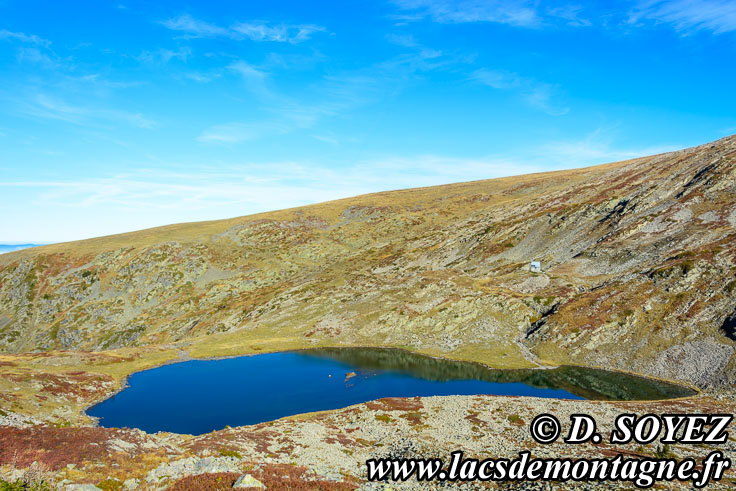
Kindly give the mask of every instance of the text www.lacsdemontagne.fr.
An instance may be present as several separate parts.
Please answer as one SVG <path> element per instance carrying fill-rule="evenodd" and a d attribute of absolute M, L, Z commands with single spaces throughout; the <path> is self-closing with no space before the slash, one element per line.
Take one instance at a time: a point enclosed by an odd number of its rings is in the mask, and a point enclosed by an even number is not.
<path fill-rule="evenodd" d="M 620 455 L 613 458 L 589 459 L 533 459 L 528 451 L 519 452 L 518 457 L 513 459 L 465 459 L 461 451 L 451 452 L 450 468 L 445 469 L 442 459 L 371 459 L 366 462 L 369 481 L 405 481 L 415 477 L 419 482 L 428 481 L 611 481 L 631 482 L 637 487 L 646 488 L 663 481 L 691 481 L 696 488 L 704 487 L 710 480 L 718 481 L 730 464 L 721 451 L 714 451 L 700 462 L 690 458 L 679 460 L 668 458 L 626 458 Z"/>

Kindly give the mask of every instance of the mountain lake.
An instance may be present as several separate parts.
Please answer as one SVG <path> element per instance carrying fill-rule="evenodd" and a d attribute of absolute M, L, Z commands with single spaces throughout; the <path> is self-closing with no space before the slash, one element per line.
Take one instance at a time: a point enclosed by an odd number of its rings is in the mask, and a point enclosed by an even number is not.
<path fill-rule="evenodd" d="M 599 400 L 655 400 L 688 396 L 696 393 L 687 387 L 624 373 L 570 366 L 548 369 L 503 370 L 489 368 L 477 363 L 445 360 L 391 348 L 324 348 L 243 356 L 213 360 L 191 360 L 167 365 L 132 374 L 125 389 L 87 410 L 88 415 L 98 418 L 101 426 L 138 428 L 148 432 L 164 431 L 197 435 L 231 426 L 251 425 L 301 413 L 334 409 L 385 397 L 400 397 L 485 394 L 490 395 Z"/>

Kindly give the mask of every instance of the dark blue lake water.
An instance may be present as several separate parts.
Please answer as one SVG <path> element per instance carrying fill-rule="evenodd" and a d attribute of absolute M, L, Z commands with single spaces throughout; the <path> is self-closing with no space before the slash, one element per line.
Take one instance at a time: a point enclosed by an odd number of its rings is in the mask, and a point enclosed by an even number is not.
<path fill-rule="evenodd" d="M 625 400 L 663 399 L 693 394 L 688 388 L 624 374 L 574 367 L 562 367 L 552 370 L 494 370 L 472 363 L 441 360 L 394 349 L 339 348 L 275 353 L 216 360 L 189 361 L 164 366 L 133 374 L 124 390 L 86 411 L 91 416 L 98 417 L 102 427 L 133 427 L 150 432 L 163 431 L 193 434 L 200 434 L 230 426 L 250 425 L 300 413 L 339 408 L 384 397 L 487 394 L 543 397 L 547 398 Z"/>

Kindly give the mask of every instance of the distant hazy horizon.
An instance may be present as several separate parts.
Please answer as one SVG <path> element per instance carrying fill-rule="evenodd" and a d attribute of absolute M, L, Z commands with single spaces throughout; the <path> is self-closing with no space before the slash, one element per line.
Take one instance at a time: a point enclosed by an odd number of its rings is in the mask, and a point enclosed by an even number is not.
<path fill-rule="evenodd" d="M 35 247 L 46 244 L 38 244 L 26 243 L 24 244 L 0 244 L 0 254 L 28 248 Z"/>

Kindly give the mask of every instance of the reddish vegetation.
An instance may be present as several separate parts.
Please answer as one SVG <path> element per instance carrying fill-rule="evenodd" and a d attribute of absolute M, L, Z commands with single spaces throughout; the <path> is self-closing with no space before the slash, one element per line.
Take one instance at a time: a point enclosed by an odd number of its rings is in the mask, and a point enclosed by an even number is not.
<path fill-rule="evenodd" d="M 386 398 L 366 403 L 367 408 L 375 411 L 379 410 L 388 411 L 415 411 L 423 409 L 423 405 L 419 397 L 415 397 L 413 398 Z"/>
<path fill-rule="evenodd" d="M 356 442 L 348 437 L 342 433 L 337 433 L 336 435 L 325 438 L 325 442 L 330 444 L 334 444 L 336 443 L 340 444 L 344 448 L 348 448 L 357 446 Z"/>
<path fill-rule="evenodd" d="M 336 336 L 342 333 L 340 327 L 321 327 L 319 328 L 315 328 L 305 333 L 303 337 L 310 337 L 317 333 L 321 333 L 325 334 L 329 336 Z"/>
<path fill-rule="evenodd" d="M 58 470 L 71 463 L 76 464 L 87 461 L 103 461 L 109 459 L 112 452 L 110 448 L 106 443 L 109 439 L 118 438 L 136 444 L 142 443 L 141 437 L 136 431 L 87 427 L 75 428 L 60 428 L 36 426 L 27 428 L 0 427 L 0 465 L 15 463 L 18 468 L 28 467 L 32 462 L 37 461 L 46 465 L 53 470 Z M 130 458 L 135 456 L 137 452 L 129 452 L 125 457 Z"/>
<path fill-rule="evenodd" d="M 486 423 L 478 417 L 479 413 L 475 411 L 469 411 L 467 417 L 466 415 L 465 419 L 476 425 L 485 425 Z"/>
<path fill-rule="evenodd" d="M 267 454 L 271 453 L 268 449 L 269 445 L 280 435 L 274 431 L 259 431 L 258 433 L 254 433 L 249 435 L 250 439 L 256 442 L 256 451 Z"/>
<path fill-rule="evenodd" d="M 247 472 L 269 489 L 310 490 L 338 491 L 357 489 L 354 483 L 326 481 L 321 479 L 307 468 L 284 464 L 267 464 L 263 465 L 256 465 L 254 470 Z M 167 491 L 183 491 L 216 490 L 230 489 L 240 475 L 236 473 L 211 473 L 185 477 L 175 482 Z"/>
<path fill-rule="evenodd" d="M 99 389 L 95 384 L 104 383 L 113 383 L 112 376 L 85 372 L 75 371 L 61 374 L 39 373 L 13 374 L 7 375 L 7 378 L 16 382 L 39 382 L 43 385 L 40 391 L 54 395 L 80 396 L 86 398 L 96 395 Z"/>
<path fill-rule="evenodd" d="M 50 352 L 36 352 L 32 353 L 28 353 L 23 355 L 33 359 L 40 358 L 47 358 L 55 356 Z"/>
<path fill-rule="evenodd" d="M 419 412 L 409 412 L 399 416 L 402 418 L 406 419 L 410 424 L 414 425 L 418 425 L 423 423 L 422 418 L 422 414 Z"/>
<path fill-rule="evenodd" d="M 188 443 L 187 446 L 192 452 L 198 453 L 208 449 L 219 451 L 222 450 L 230 450 L 233 446 L 233 442 L 236 437 L 240 440 L 247 440 L 255 443 L 255 450 L 260 453 L 265 454 L 271 454 L 268 447 L 279 440 L 281 433 L 269 429 L 268 422 L 252 426 L 248 432 L 233 432 L 226 430 L 200 436 Z"/>
<path fill-rule="evenodd" d="M 3 392 L 0 392 L 0 400 L 11 401 L 18 401 L 20 398 L 20 396 L 16 394 L 12 394 Z"/>
<path fill-rule="evenodd" d="M 339 490 L 352 490 L 358 487 L 352 483 L 328 481 L 322 479 L 305 467 L 286 464 L 264 464 L 249 472 L 255 478 L 265 485 L 267 489 L 311 490 L 322 490 L 326 491 Z"/>
<path fill-rule="evenodd" d="M 16 366 L 16 364 L 12 362 L 8 361 L 0 361 L 0 367 L 7 367 Z"/>
<path fill-rule="evenodd" d="M 189 491 L 212 490 L 218 490 L 231 489 L 240 474 L 234 473 L 211 473 L 209 474 L 203 474 L 185 477 L 175 482 L 172 486 L 167 489 L 170 491 Z"/>
<path fill-rule="evenodd" d="M 460 200 L 460 202 L 467 203 L 486 202 L 490 200 L 490 196 L 483 194 L 475 194 L 473 195 L 468 197 Z"/>

